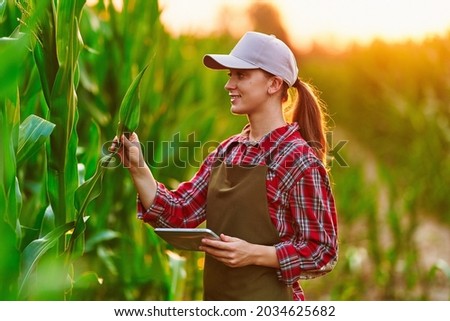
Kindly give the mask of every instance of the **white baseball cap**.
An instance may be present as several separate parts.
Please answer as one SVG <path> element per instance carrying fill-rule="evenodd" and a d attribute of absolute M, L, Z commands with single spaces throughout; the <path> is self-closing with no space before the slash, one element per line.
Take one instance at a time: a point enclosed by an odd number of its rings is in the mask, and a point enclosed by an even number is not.
<path fill-rule="evenodd" d="M 213 69 L 261 69 L 281 78 L 290 86 L 294 84 L 298 78 L 298 68 L 294 54 L 286 44 L 275 36 L 252 31 L 244 34 L 244 35 L 235 46 L 229 55 L 223 54 L 208 54 L 203 57 L 203 62 L 206 67 Z"/>

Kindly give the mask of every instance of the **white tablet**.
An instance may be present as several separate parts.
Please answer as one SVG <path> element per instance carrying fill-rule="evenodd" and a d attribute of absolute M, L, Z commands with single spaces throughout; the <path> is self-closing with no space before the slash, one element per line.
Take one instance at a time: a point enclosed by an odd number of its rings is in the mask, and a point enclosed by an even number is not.
<path fill-rule="evenodd" d="M 218 235 L 211 230 L 206 228 L 155 228 L 154 230 L 156 234 L 163 238 L 166 242 L 179 249 L 186 250 L 195 251 L 199 251 L 199 247 L 203 238 L 220 239 Z"/>

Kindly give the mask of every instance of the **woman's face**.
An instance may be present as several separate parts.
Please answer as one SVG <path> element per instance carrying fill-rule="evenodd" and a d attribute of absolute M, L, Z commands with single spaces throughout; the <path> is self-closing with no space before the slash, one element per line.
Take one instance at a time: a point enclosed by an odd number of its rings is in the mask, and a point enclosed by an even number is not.
<path fill-rule="evenodd" d="M 231 112 L 237 114 L 250 114 L 263 111 L 265 104 L 270 96 L 268 93 L 268 89 L 271 83 L 269 75 L 260 69 L 230 69 L 229 75 L 229 79 L 225 85 L 225 88 L 229 93 L 231 104 Z"/>

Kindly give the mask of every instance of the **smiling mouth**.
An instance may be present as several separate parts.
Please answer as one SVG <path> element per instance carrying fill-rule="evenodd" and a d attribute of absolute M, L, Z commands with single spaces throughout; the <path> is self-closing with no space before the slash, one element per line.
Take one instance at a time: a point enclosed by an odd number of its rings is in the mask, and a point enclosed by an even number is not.
<path fill-rule="evenodd" d="M 231 95 L 230 93 L 229 97 L 230 95 L 230 99 L 232 103 L 236 101 L 235 100 L 241 97 L 240 95 Z"/>

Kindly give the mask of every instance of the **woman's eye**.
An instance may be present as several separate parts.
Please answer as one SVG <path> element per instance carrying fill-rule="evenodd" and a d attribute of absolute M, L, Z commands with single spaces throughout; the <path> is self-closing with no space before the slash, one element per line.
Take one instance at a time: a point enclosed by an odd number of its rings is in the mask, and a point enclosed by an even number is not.
<path fill-rule="evenodd" d="M 233 73 L 229 73 L 227 74 L 228 76 L 228 78 L 232 78 L 234 77 L 238 79 L 243 79 L 245 77 L 245 73 L 241 72 L 237 72 Z"/>

